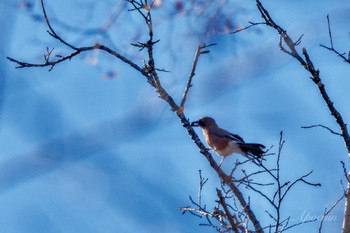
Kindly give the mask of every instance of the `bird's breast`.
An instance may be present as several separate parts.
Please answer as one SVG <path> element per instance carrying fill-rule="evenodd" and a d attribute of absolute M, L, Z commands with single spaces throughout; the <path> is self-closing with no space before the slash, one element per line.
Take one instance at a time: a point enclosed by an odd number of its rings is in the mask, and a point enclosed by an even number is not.
<path fill-rule="evenodd" d="M 245 153 L 243 152 L 238 144 L 233 142 L 234 141 L 229 141 L 226 147 L 217 148 L 215 151 L 220 155 L 222 156 L 226 156 L 230 155 L 234 153 L 236 153 L 244 155 Z"/>
<path fill-rule="evenodd" d="M 241 149 L 239 145 L 228 138 L 224 138 L 213 135 L 205 131 L 203 131 L 204 136 L 207 143 L 216 153 L 222 156 L 227 156 L 232 154 L 233 153 L 238 153 L 243 155 L 245 154 Z"/>

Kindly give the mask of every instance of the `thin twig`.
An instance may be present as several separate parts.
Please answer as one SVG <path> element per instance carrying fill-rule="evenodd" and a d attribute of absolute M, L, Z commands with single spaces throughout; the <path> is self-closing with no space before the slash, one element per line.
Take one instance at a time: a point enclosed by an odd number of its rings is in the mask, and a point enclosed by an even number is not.
<path fill-rule="evenodd" d="M 330 40 L 331 48 L 333 49 L 334 48 L 333 43 L 332 33 L 331 30 L 330 21 L 329 14 L 327 14 L 327 19 L 328 31 Z"/>
<path fill-rule="evenodd" d="M 230 34 L 234 34 L 248 29 L 255 26 L 263 24 L 267 25 L 266 24 L 266 22 L 261 22 L 257 23 L 251 22 L 249 20 L 249 24 L 251 24 L 245 27 L 241 28 L 240 28 L 232 32 L 230 32 Z"/>
<path fill-rule="evenodd" d="M 342 136 L 342 134 L 336 132 L 328 127 L 321 124 L 316 124 L 318 125 L 303 126 L 301 126 L 301 128 L 306 129 L 314 128 L 316 127 L 320 127 L 326 129 L 331 133 L 339 136 Z"/>
<path fill-rule="evenodd" d="M 339 202 L 343 200 L 345 196 L 345 192 L 329 209 L 325 208 L 325 210 L 322 216 L 319 227 L 318 232 L 321 233 L 323 225 L 323 223 L 328 214 L 337 206 Z"/>
<path fill-rule="evenodd" d="M 274 185 L 275 183 L 276 190 L 273 196 L 271 197 L 266 194 L 252 185 L 253 183 L 249 182 L 245 185 L 252 190 L 257 193 L 268 201 L 275 210 L 275 216 L 268 212 L 267 212 L 270 217 L 274 220 L 275 224 L 271 224 L 268 228 L 274 232 L 283 232 L 285 228 L 291 229 L 288 227 L 290 216 L 283 220 L 281 220 L 281 207 L 284 200 L 286 196 L 289 192 L 296 184 L 300 182 L 313 186 L 319 186 L 320 184 L 311 183 L 305 179 L 310 175 L 311 175 L 312 171 L 308 173 L 293 181 L 282 182 L 281 177 L 281 170 L 280 163 L 282 152 L 283 147 L 285 142 L 283 139 L 283 132 L 280 132 L 280 135 L 278 148 L 276 162 L 276 166 L 274 169 L 270 169 L 263 164 L 265 163 L 261 163 L 255 162 L 255 163 L 259 168 L 263 168 L 266 173 L 274 180 L 275 180 Z M 292 227 L 300 225 L 301 224 L 294 224 Z"/>
<path fill-rule="evenodd" d="M 192 79 L 195 75 L 195 72 L 197 65 L 198 60 L 201 54 L 204 54 L 209 53 L 209 50 L 203 50 L 204 49 L 217 44 L 213 44 L 205 45 L 207 44 L 202 44 L 197 47 L 192 65 L 191 71 L 189 75 L 188 79 L 183 96 L 181 102 L 180 106 L 178 111 L 179 113 L 184 111 L 184 107 L 187 97 L 189 90 L 192 85 Z"/>
<path fill-rule="evenodd" d="M 324 48 L 333 52 L 343 59 L 344 61 L 350 64 L 350 50 L 347 57 L 345 57 L 346 53 L 341 53 L 337 51 L 334 47 L 333 42 L 333 38 L 331 29 L 330 20 L 329 14 L 327 14 L 327 21 L 328 31 L 330 43 L 330 47 L 326 46 L 322 44 L 319 45 Z"/>
<path fill-rule="evenodd" d="M 297 226 L 302 225 L 306 223 L 311 223 L 317 221 L 316 217 L 315 219 L 308 220 L 306 221 L 302 221 L 298 223 L 296 223 L 287 227 L 283 228 L 283 231 L 286 231 Z"/>
<path fill-rule="evenodd" d="M 65 56 L 58 56 L 57 55 L 58 59 L 50 61 L 45 59 L 45 62 L 41 63 L 33 63 L 23 62 L 13 58 L 9 57 L 6 58 L 20 66 L 15 67 L 18 68 L 39 67 L 50 67 L 49 71 L 51 71 L 55 65 L 56 65 L 64 61 L 69 60 L 83 52 L 95 50 L 102 50 L 114 56 L 123 62 L 129 65 L 141 73 L 145 76 L 147 76 L 143 69 L 130 60 L 125 57 L 117 52 L 103 45 L 97 44 L 95 44 L 95 45 L 87 47 L 83 47 L 77 48 L 75 52 L 72 53 Z"/>
<path fill-rule="evenodd" d="M 198 209 L 190 207 L 181 207 L 176 209 L 184 212 L 181 213 L 184 214 L 187 212 L 188 212 L 193 215 L 197 217 L 202 218 L 202 216 L 208 216 L 212 217 L 212 214 L 211 213 L 206 211 L 202 209 Z"/>
<path fill-rule="evenodd" d="M 205 185 L 208 180 L 208 178 L 203 178 L 202 175 L 201 170 L 199 170 L 200 181 L 198 195 L 198 203 L 200 207 L 201 205 L 201 197 L 204 185 Z"/>
<path fill-rule="evenodd" d="M 230 224 L 231 226 L 231 231 L 232 229 L 235 233 L 239 233 L 238 229 L 237 228 L 237 224 L 238 224 L 235 220 L 235 219 L 230 212 L 225 201 L 224 197 L 222 195 L 221 191 L 218 189 L 216 189 L 216 193 L 219 199 L 218 200 L 220 204 L 223 208 L 226 218 Z"/>
<path fill-rule="evenodd" d="M 288 186 L 288 187 L 283 194 L 281 198 L 281 200 L 283 200 L 292 187 L 296 184 L 300 182 L 302 182 L 308 185 L 314 186 L 317 187 L 322 185 L 319 183 L 312 183 L 305 180 L 305 178 L 312 174 L 313 171 L 310 171 L 310 172 L 304 175 L 297 179 Z"/>
<path fill-rule="evenodd" d="M 44 17 L 49 28 L 49 31 L 47 31 L 52 37 L 58 40 L 62 43 L 74 50 L 77 50 L 77 48 L 69 43 L 68 43 L 59 36 L 58 35 L 55 31 L 51 25 L 47 15 L 46 10 L 44 4 L 44 0 L 41 0 L 41 5 L 44 16 Z"/>

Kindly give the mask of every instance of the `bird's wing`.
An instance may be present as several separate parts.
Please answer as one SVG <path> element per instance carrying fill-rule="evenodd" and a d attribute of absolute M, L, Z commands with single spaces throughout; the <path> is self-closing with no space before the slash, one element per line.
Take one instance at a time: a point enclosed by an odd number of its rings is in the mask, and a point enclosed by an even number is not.
<path fill-rule="evenodd" d="M 211 130 L 210 133 L 218 137 L 225 138 L 227 138 L 235 142 L 240 143 L 244 143 L 244 142 L 243 138 L 238 135 L 234 134 L 231 133 L 227 131 L 222 129 L 217 129 L 219 130 Z"/>
<path fill-rule="evenodd" d="M 230 133 L 227 137 L 235 141 L 242 143 L 244 143 L 244 142 L 243 138 L 236 134 L 234 134 Z"/>

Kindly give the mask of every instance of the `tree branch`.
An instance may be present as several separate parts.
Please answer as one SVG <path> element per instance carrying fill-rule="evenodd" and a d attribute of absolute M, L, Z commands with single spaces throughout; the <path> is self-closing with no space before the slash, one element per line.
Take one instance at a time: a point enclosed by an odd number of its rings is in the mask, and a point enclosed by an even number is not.
<path fill-rule="evenodd" d="M 232 32 L 230 32 L 230 34 L 234 34 L 248 29 L 255 26 L 263 24 L 267 25 L 266 24 L 265 22 L 261 22 L 257 23 L 251 22 L 249 20 L 249 24 L 251 24 L 245 27 L 241 28 L 240 28 Z"/>
<path fill-rule="evenodd" d="M 285 30 L 275 23 L 270 16 L 259 0 L 256 0 L 257 5 L 260 12 L 267 25 L 275 29 L 283 39 L 285 43 L 288 47 L 289 51 L 283 48 L 281 40 L 280 41 L 280 47 L 283 51 L 297 59 L 302 66 L 311 74 L 311 79 L 316 85 L 321 95 L 329 110 L 333 116 L 339 126 L 341 131 L 341 135 L 346 147 L 347 151 L 348 157 L 350 157 L 350 136 L 346 125 L 342 117 L 342 116 L 334 106 L 334 105 L 330 98 L 320 77 L 319 70 L 315 68 L 305 48 L 302 49 L 302 52 L 304 59 L 300 56 L 296 49 L 297 44 L 292 42 L 292 40 Z M 343 229 L 343 233 L 350 233 L 350 181 L 348 184 L 346 191 L 346 201 L 344 213 Z M 329 34 L 331 43 L 331 50 L 333 46 L 333 41 L 329 21 L 329 17 L 327 17 L 328 21 Z"/>
<path fill-rule="evenodd" d="M 204 54 L 209 53 L 209 50 L 204 50 L 203 52 L 203 49 L 216 45 L 216 44 L 213 43 L 208 45 L 204 44 L 198 46 L 196 51 L 195 54 L 191 70 L 190 74 L 188 78 L 187 84 L 185 88 L 185 89 L 181 102 L 178 112 L 180 113 L 184 111 L 184 107 L 186 99 L 187 99 L 187 95 L 191 86 L 192 86 L 192 79 L 195 75 L 195 72 L 197 65 L 198 60 L 201 54 Z"/>
<path fill-rule="evenodd" d="M 305 48 L 302 49 L 302 53 L 305 59 L 305 60 L 300 56 L 296 49 L 296 45 L 300 44 L 300 37 L 295 44 L 290 36 L 287 33 L 287 32 L 274 22 L 267 11 L 263 6 L 259 0 L 256 1 L 258 8 L 262 15 L 262 17 L 265 21 L 267 25 L 275 29 L 288 47 L 290 51 L 288 51 L 282 46 L 282 42 L 280 40 L 280 47 L 283 51 L 297 59 L 304 68 L 311 74 L 311 78 L 313 82 L 317 85 L 318 89 L 332 115 L 333 115 L 341 130 L 342 134 L 341 134 L 347 149 L 348 155 L 350 158 L 350 136 L 346 125 L 341 115 L 334 106 L 333 103 L 328 95 L 324 85 L 321 79 L 319 74 L 319 70 L 315 69 L 315 68 Z"/>
<path fill-rule="evenodd" d="M 130 60 L 125 57 L 117 52 L 103 45 L 98 44 L 94 44 L 96 45 L 85 47 L 80 47 L 75 49 L 77 50 L 72 53 L 65 56 L 57 55 L 55 56 L 59 58 L 55 60 L 49 60 L 51 53 L 44 54 L 45 62 L 41 63 L 33 63 L 23 62 L 13 58 L 9 57 L 6 58 L 10 60 L 10 61 L 18 64 L 17 68 L 41 67 L 50 67 L 49 70 L 50 72 L 54 67 L 54 66 L 58 64 L 67 60 L 69 60 L 83 52 L 95 50 L 102 50 L 112 55 L 141 73 L 145 76 L 147 76 L 146 72 L 141 68 Z"/>
<path fill-rule="evenodd" d="M 231 214 L 228 208 L 228 206 L 225 201 L 225 199 L 222 194 L 222 192 L 218 189 L 216 189 L 216 193 L 218 197 L 218 201 L 223 208 L 226 218 L 229 222 L 231 227 L 230 227 L 235 233 L 239 233 L 238 228 L 239 223 L 237 222 L 235 217 Z M 245 230 L 244 228 L 242 232 Z"/>
<path fill-rule="evenodd" d="M 311 175 L 312 171 L 308 173 L 293 181 L 282 181 L 281 174 L 280 159 L 281 161 L 282 150 L 285 142 L 283 139 L 283 132 L 280 132 L 280 136 L 278 145 L 278 149 L 276 159 L 276 167 L 273 169 L 268 168 L 263 162 L 254 162 L 254 164 L 260 168 L 263 168 L 270 178 L 274 180 L 273 184 L 275 188 L 275 191 L 272 197 L 266 194 L 258 188 L 253 186 L 253 183 L 244 183 L 250 189 L 251 189 L 265 199 L 272 206 L 275 211 L 274 216 L 271 212 L 267 212 L 269 216 L 273 219 L 275 223 L 270 225 L 268 228 L 270 228 L 270 231 L 277 232 L 282 232 L 286 230 L 301 224 L 295 224 L 288 227 L 290 216 L 283 220 L 281 213 L 281 207 L 284 200 L 286 196 L 289 192 L 296 184 L 301 182 L 307 185 L 315 186 L 316 187 L 321 185 L 318 183 L 311 183 L 305 179 L 310 175 Z"/>
<path fill-rule="evenodd" d="M 343 200 L 345 196 L 345 192 L 329 209 L 325 208 L 324 212 L 321 219 L 318 231 L 320 233 L 322 232 L 323 223 L 325 219 L 329 214 L 339 203 L 339 202 Z"/>
<path fill-rule="evenodd" d="M 318 125 L 303 126 L 300 128 L 307 129 L 318 127 L 320 127 L 326 129 L 331 133 L 339 136 L 343 136 L 341 134 L 336 132 L 328 127 L 321 124 L 316 124 Z"/>
<path fill-rule="evenodd" d="M 53 50 L 47 52 L 44 56 L 45 62 L 41 63 L 29 63 L 20 61 L 11 57 L 7 57 L 10 61 L 18 64 L 17 68 L 40 67 L 50 67 L 49 70 L 50 72 L 54 67 L 55 65 L 65 61 L 69 60 L 83 52 L 95 50 L 97 49 L 102 50 L 114 56 L 123 62 L 129 65 L 136 70 L 143 74 L 143 76 L 148 77 L 147 73 L 141 68 L 133 62 L 117 52 L 103 45 L 97 44 L 92 46 L 84 47 L 78 47 L 74 46 L 65 40 L 56 33 L 51 24 L 48 18 L 43 0 L 41 0 L 41 4 L 44 17 L 49 29 L 48 33 L 54 38 L 58 40 L 65 45 L 75 51 L 65 56 L 56 55 L 57 59 L 50 61 L 51 54 Z"/>
<path fill-rule="evenodd" d="M 48 18 L 44 4 L 44 0 L 41 0 L 41 6 L 44 16 L 46 22 L 49 28 L 49 30 L 47 32 L 54 38 L 60 41 L 60 42 L 74 50 L 76 50 L 78 49 L 74 46 L 68 43 L 59 36 L 58 35 L 52 27 Z"/>
<path fill-rule="evenodd" d="M 333 43 L 333 39 L 331 30 L 329 14 L 327 14 L 327 22 L 329 37 L 330 43 L 330 47 L 326 46 L 322 44 L 320 44 L 320 46 L 335 53 L 335 54 L 343 59 L 343 61 L 344 61 L 350 64 L 350 52 L 349 50 L 348 57 L 345 57 L 345 54 L 347 53 L 341 53 L 337 51 L 334 47 Z"/>

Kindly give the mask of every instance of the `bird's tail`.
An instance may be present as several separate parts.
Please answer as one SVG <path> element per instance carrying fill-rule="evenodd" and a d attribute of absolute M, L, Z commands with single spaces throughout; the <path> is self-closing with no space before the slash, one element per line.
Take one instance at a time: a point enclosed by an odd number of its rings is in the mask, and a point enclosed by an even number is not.
<path fill-rule="evenodd" d="M 261 144 L 255 143 L 242 143 L 240 146 L 241 150 L 247 154 L 248 155 L 252 155 L 257 157 L 258 158 L 262 158 L 260 157 L 264 156 L 265 152 L 264 150 L 265 146 Z"/>

